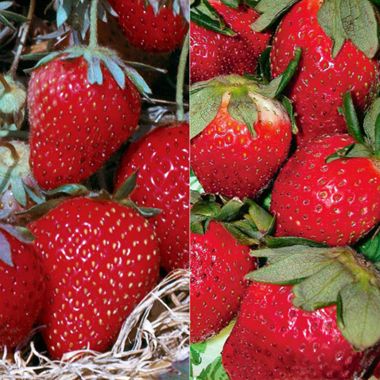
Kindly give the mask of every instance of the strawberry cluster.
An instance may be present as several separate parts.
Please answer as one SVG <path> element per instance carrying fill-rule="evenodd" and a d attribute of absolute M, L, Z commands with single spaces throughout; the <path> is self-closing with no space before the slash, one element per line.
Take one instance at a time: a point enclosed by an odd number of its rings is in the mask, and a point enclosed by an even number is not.
<path fill-rule="evenodd" d="M 191 7 L 191 20 L 194 25 L 190 48 L 194 56 L 191 62 L 192 87 L 190 92 L 191 140 L 191 166 L 199 183 L 193 195 L 191 217 L 191 329 L 193 376 L 200 379 L 228 378 L 232 380 L 265 379 L 342 379 L 369 378 L 379 360 L 380 324 L 379 224 L 380 220 L 380 134 L 379 68 L 377 54 L 379 46 L 377 8 L 371 1 L 305 0 L 218 1 L 200 0 Z M 214 360 L 202 366 L 203 353 L 218 339 L 218 334 L 235 318 L 234 326 L 218 357 L 213 351 Z"/>

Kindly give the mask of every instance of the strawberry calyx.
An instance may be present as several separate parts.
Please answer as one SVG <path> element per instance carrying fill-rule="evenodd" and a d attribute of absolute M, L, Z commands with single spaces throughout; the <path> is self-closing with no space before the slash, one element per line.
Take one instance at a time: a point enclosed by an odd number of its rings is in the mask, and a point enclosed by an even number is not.
<path fill-rule="evenodd" d="M 378 29 L 378 23 L 374 6 L 370 0 L 362 0 L 359 2 L 355 0 L 324 0 L 320 6 L 318 13 L 318 21 L 324 32 L 333 40 L 332 55 L 335 59 L 346 41 L 350 41 L 369 58 L 374 58 L 379 48 Z M 285 13 L 295 4 L 301 0 L 262 0 L 254 9 L 262 15 L 251 25 L 254 31 L 260 32 L 271 26 Z M 319 7 L 320 1 L 315 1 L 315 6 Z"/>
<path fill-rule="evenodd" d="M 302 245 L 291 245 L 280 248 L 270 248 L 252 251 L 251 256 L 259 258 L 267 258 L 267 265 L 247 275 L 246 278 L 253 281 L 283 285 L 293 285 L 293 304 L 297 307 L 306 311 L 312 311 L 332 305 L 337 306 L 337 324 L 342 334 L 352 345 L 356 349 L 361 351 L 372 347 L 380 341 L 380 326 L 378 322 L 378 316 L 380 312 L 380 274 L 375 265 L 366 260 L 351 247 L 313 247 Z"/>
<path fill-rule="evenodd" d="M 337 159 L 346 158 L 369 158 L 373 160 L 376 167 L 380 170 L 380 98 L 375 99 L 375 100 L 369 108 L 364 118 L 362 126 L 356 112 L 350 91 L 343 95 L 343 107 L 342 111 L 346 121 L 348 132 L 356 141 L 356 143 L 351 144 L 339 150 L 335 153 L 327 158 L 325 162 L 331 162 Z"/>
<path fill-rule="evenodd" d="M 19 82 L 15 81 L 10 75 L 4 75 L 0 74 L 0 128 L 8 128 L 15 126 L 17 129 L 20 128 L 24 120 L 25 115 L 26 101 L 26 90 L 24 86 Z"/>
<path fill-rule="evenodd" d="M 153 9 L 155 14 L 158 15 L 163 6 L 170 6 L 172 9 L 175 16 L 182 14 L 185 20 L 189 21 L 190 19 L 190 14 L 189 10 L 188 1 L 186 0 L 146 0 L 146 4 L 147 2 Z"/>
<path fill-rule="evenodd" d="M 301 49 L 296 48 L 294 57 L 284 72 L 279 76 L 268 83 L 263 83 L 256 79 L 235 75 L 220 76 L 204 82 L 198 82 L 191 87 L 190 94 L 190 115 L 191 119 L 190 134 L 191 139 L 201 133 L 210 123 L 215 118 L 221 107 L 225 107 L 232 118 L 241 123 L 246 125 L 254 138 L 256 134 L 254 127 L 258 119 L 258 114 L 264 112 L 269 107 L 283 108 L 279 102 L 273 99 L 279 98 L 297 70 L 298 65 L 301 57 Z M 291 109 L 291 102 L 287 99 L 288 107 L 289 112 Z"/>

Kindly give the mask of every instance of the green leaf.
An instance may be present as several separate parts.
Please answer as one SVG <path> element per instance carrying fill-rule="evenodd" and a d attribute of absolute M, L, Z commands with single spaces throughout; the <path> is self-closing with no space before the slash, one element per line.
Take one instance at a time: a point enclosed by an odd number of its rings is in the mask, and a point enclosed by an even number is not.
<path fill-rule="evenodd" d="M 255 246 L 259 245 L 262 235 L 250 221 L 246 220 L 237 220 L 239 221 L 229 222 L 223 223 L 224 227 L 230 232 L 241 245 L 251 246 Z"/>
<path fill-rule="evenodd" d="M 202 371 L 197 378 L 197 380 L 209 380 L 213 379 L 218 380 L 229 380 L 229 378 L 224 369 L 222 364 L 222 360 L 221 356 L 218 356 L 217 358 L 204 369 Z"/>
<path fill-rule="evenodd" d="M 380 114 L 380 98 L 377 98 L 371 105 L 367 111 L 364 119 L 363 126 L 365 132 L 370 144 L 374 149 L 376 153 L 376 148 L 379 144 L 378 137 L 379 132 L 377 131 L 378 125 L 377 121 Z"/>
<path fill-rule="evenodd" d="M 346 286 L 340 292 L 338 320 L 338 326 L 344 337 L 358 350 L 364 350 L 373 346 L 379 342 L 380 338 L 380 325 L 379 321 L 380 309 L 380 288 L 371 284 L 358 282 Z"/>
<path fill-rule="evenodd" d="M 273 24 L 283 14 L 295 4 L 298 0 L 261 0 L 259 4 L 255 8 L 257 12 L 261 13 L 261 16 L 252 24 L 252 29 L 257 32 L 261 32 Z"/>
<path fill-rule="evenodd" d="M 264 83 L 266 83 L 270 82 L 272 78 L 271 79 L 270 59 L 271 48 L 269 45 L 260 56 L 258 63 L 258 75 Z"/>
<path fill-rule="evenodd" d="M 16 200 L 21 206 L 26 207 L 27 201 L 26 193 L 23 182 L 21 177 L 17 177 L 13 176 L 11 180 L 11 185 L 14 196 Z"/>
<path fill-rule="evenodd" d="M 105 56 L 102 60 L 102 61 L 106 66 L 109 71 L 119 86 L 120 88 L 124 89 L 125 87 L 125 74 L 124 72 L 117 63 L 111 58 L 107 56 Z"/>
<path fill-rule="evenodd" d="M 9 243 L 7 239 L 4 234 L 0 232 L 0 260 L 9 266 L 14 267 L 14 265 L 12 259 L 11 248 Z"/>
<path fill-rule="evenodd" d="M 343 97 L 343 111 L 347 126 L 348 131 L 351 136 L 355 138 L 356 141 L 363 144 L 364 142 L 363 134 L 362 130 L 355 108 L 351 94 L 351 92 L 346 92 Z"/>
<path fill-rule="evenodd" d="M 367 57 L 372 58 L 376 55 L 379 46 L 378 31 L 378 23 L 376 17 L 375 11 L 371 3 L 367 0 L 340 0 L 340 13 L 342 25 L 346 36 L 354 43 L 356 47 L 364 53 Z"/>
<path fill-rule="evenodd" d="M 319 243 L 315 242 L 311 240 L 295 237 L 279 237 L 265 236 L 264 240 L 267 247 L 270 248 L 279 248 L 292 246 L 297 245 L 302 245 L 312 247 L 326 247 L 326 245 Z"/>
<path fill-rule="evenodd" d="M 200 90 L 190 93 L 190 139 L 192 139 L 202 132 L 211 122 L 216 116 L 220 107 L 222 95 L 218 95 L 213 87 L 207 87 Z"/>
<path fill-rule="evenodd" d="M 119 200 L 121 200 L 127 198 L 132 192 L 135 189 L 137 181 L 137 176 L 138 172 L 135 172 L 127 178 L 124 182 L 117 190 L 114 195 L 114 199 Z"/>
<path fill-rule="evenodd" d="M 241 212 L 241 210 L 244 204 L 240 200 L 236 199 L 231 199 L 224 205 L 217 216 L 217 220 L 222 221 L 227 221 L 225 222 L 231 221 L 237 218 Z"/>
<path fill-rule="evenodd" d="M 6 224 L 0 224 L 0 229 L 4 230 L 19 241 L 26 244 L 31 244 L 34 240 L 34 236 L 28 228 L 19 226 L 15 226 Z"/>
<path fill-rule="evenodd" d="M 68 19 L 71 13 L 73 5 L 73 0 L 64 0 L 58 2 L 57 12 L 56 19 L 57 27 L 60 28 Z"/>
<path fill-rule="evenodd" d="M 224 5 L 225 3 L 225 5 L 230 7 L 236 9 L 239 7 L 240 3 L 240 1 L 238 0 L 221 0 Z"/>
<path fill-rule="evenodd" d="M 149 86 L 141 75 L 133 68 L 129 66 L 125 65 L 124 69 L 128 77 L 136 87 L 142 95 L 147 96 L 151 94 L 152 92 Z"/>
<path fill-rule="evenodd" d="M 377 229 L 374 234 L 371 235 L 360 244 L 357 248 L 359 252 L 363 254 L 366 258 L 374 263 L 379 262 L 380 260 L 380 233 L 379 229 Z"/>
<path fill-rule="evenodd" d="M 335 161 L 335 160 L 345 158 L 343 159 L 352 158 L 367 158 L 372 156 L 373 152 L 366 145 L 360 144 L 350 144 L 348 146 L 338 150 L 337 152 L 331 155 L 326 158 L 326 162 L 329 163 Z"/>
<path fill-rule="evenodd" d="M 192 208 L 191 212 L 194 214 L 200 215 L 212 218 L 216 218 L 219 214 L 220 212 L 221 206 L 215 202 L 210 202 L 206 200 L 202 200 L 194 205 Z"/>
<path fill-rule="evenodd" d="M 345 41 L 346 37 L 343 27 L 340 12 L 340 8 L 341 2 L 345 2 L 348 0 L 331 0 L 329 1 L 324 1 L 318 13 L 318 21 L 320 25 L 326 34 L 332 39 L 333 43 L 333 49 L 332 53 L 333 57 L 336 57 L 343 45 Z"/>
<path fill-rule="evenodd" d="M 248 199 L 244 202 L 249 205 L 249 210 L 248 210 L 250 218 L 254 223 L 259 231 L 266 234 L 273 225 L 274 221 L 274 217 L 267 211 L 261 207 L 255 202 L 249 199 Z"/>
<path fill-rule="evenodd" d="M 19 23 L 23 23 L 27 21 L 27 17 L 24 16 L 20 14 L 14 12 L 3 10 L 0 13 L 9 20 L 11 20 Z"/>
<path fill-rule="evenodd" d="M 90 193 L 89 192 L 88 188 L 83 185 L 79 184 L 66 184 L 52 190 L 46 191 L 45 194 L 48 197 L 55 197 L 59 195 L 78 196 L 84 195 L 88 195 Z"/>
<path fill-rule="evenodd" d="M 252 137 L 256 137 L 256 133 L 254 127 L 257 121 L 258 115 L 256 104 L 248 97 L 236 97 L 232 95 L 231 99 L 228 106 L 228 111 L 232 118 L 242 124 L 245 124 L 249 131 Z"/>
<path fill-rule="evenodd" d="M 297 307 L 301 308 L 304 310 L 311 311 L 334 304 L 337 302 L 339 291 L 345 286 L 353 282 L 354 278 L 337 260 L 336 262 L 332 262 L 321 270 L 293 287 L 293 292 L 295 296 L 292 303 Z"/>
<path fill-rule="evenodd" d="M 293 134 L 297 134 L 299 130 L 297 126 L 296 120 L 294 112 L 293 104 L 291 100 L 285 96 L 283 96 L 281 102 L 282 100 L 282 104 L 287 112 L 291 121 L 292 129 Z"/>
<path fill-rule="evenodd" d="M 100 63 L 101 61 L 99 57 L 89 54 L 86 50 L 83 55 L 84 59 L 87 61 L 88 65 L 88 82 L 91 84 L 97 84 L 102 85 L 103 83 L 103 76 Z"/>

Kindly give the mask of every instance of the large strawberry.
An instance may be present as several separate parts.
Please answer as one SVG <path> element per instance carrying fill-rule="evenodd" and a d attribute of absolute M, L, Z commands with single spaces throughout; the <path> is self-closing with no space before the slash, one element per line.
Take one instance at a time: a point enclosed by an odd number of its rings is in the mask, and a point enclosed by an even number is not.
<path fill-rule="evenodd" d="M 44 297 L 45 281 L 41 265 L 33 249 L 33 246 L 24 240 L 21 236 L 17 236 L 17 230 L 5 225 L 0 225 L 0 232 L 0 331 L 0 349 L 4 348 L 13 349 L 25 339 L 28 337 L 40 311 Z"/>
<path fill-rule="evenodd" d="M 255 197 L 262 193 L 287 157 L 292 136 L 292 128 L 290 119 L 286 111 L 279 101 L 274 99 L 277 90 L 273 91 L 273 86 L 266 87 L 243 77 L 231 75 L 224 77 L 219 77 L 207 82 L 201 82 L 193 86 L 191 96 L 191 143 L 192 153 L 191 164 L 199 180 L 206 192 L 218 193 L 231 197 Z"/>
<path fill-rule="evenodd" d="M 137 183 L 131 197 L 136 203 L 142 206 L 152 206 L 163 210 L 160 214 L 151 219 L 156 229 L 157 235 L 160 241 L 161 264 L 168 271 L 178 268 L 188 268 L 189 256 L 189 243 L 188 239 L 189 219 L 189 190 L 188 186 L 189 176 L 189 127 L 187 123 L 182 123 L 159 127 L 139 141 L 131 146 L 122 159 L 117 177 L 116 187 L 120 187 L 125 180 L 136 171 L 137 173 Z"/>
<path fill-rule="evenodd" d="M 251 25 L 258 17 L 259 15 L 255 10 L 245 5 L 241 5 L 237 8 L 230 7 L 217 0 L 210 0 L 208 6 L 204 6 L 207 1 L 203 1 L 197 8 L 192 9 L 192 17 L 190 43 L 191 59 L 191 82 L 207 80 L 220 75 L 254 73 L 257 65 L 260 54 L 265 50 L 270 37 L 270 33 L 259 33 L 252 30 Z M 207 15 L 203 12 L 207 10 Z M 210 8 L 212 11 L 210 15 Z"/>
<path fill-rule="evenodd" d="M 255 260 L 249 257 L 249 248 L 239 244 L 231 234 L 218 222 L 211 221 L 207 230 L 204 234 L 192 233 L 191 238 L 191 281 L 190 288 L 192 297 L 191 302 L 191 341 L 196 342 L 204 340 L 218 332 L 229 323 L 238 310 L 242 298 L 246 290 L 247 282 L 243 277 L 255 267 Z"/>
<path fill-rule="evenodd" d="M 188 25 L 184 17 L 177 11 L 181 6 L 178 0 L 163 1 L 161 0 L 150 0 L 149 2 L 144 0 L 110 0 L 111 4 L 117 12 L 120 25 L 126 36 L 128 41 L 134 46 L 143 50 L 151 52 L 170 52 L 181 46 L 183 40 L 188 29 Z M 182 6 L 185 14 L 187 5 Z"/>
<path fill-rule="evenodd" d="M 297 236 L 311 239 L 331 245 L 340 245 L 353 244 L 376 225 L 380 220 L 380 172 L 378 161 L 380 150 L 376 135 L 376 121 L 379 114 L 380 99 L 376 101 L 369 110 L 364 121 L 364 129 L 368 135 L 364 136 L 355 113 L 351 97 L 346 93 L 344 100 L 344 112 L 349 130 L 355 139 L 347 135 L 324 136 L 310 141 L 299 149 L 283 168 L 274 184 L 271 208 L 277 218 L 277 236 Z"/>
<path fill-rule="evenodd" d="M 148 222 L 133 209 L 111 200 L 90 199 L 83 196 L 66 200 L 30 225 L 35 237 L 35 249 L 41 259 L 46 276 L 46 300 L 42 312 L 42 322 L 46 327 L 42 332 L 51 357 L 58 359 L 66 352 L 89 347 L 94 350 L 103 351 L 111 346 L 118 334 L 122 323 L 138 303 L 156 284 L 159 273 L 159 254 L 155 235 Z"/>
<path fill-rule="evenodd" d="M 290 288 L 274 285 L 254 283 L 250 286 L 247 294 L 243 301 L 237 322 L 224 347 L 222 356 L 223 364 L 231 380 L 262 379 L 272 379 L 295 380 L 308 379 L 312 380 L 331 379 L 337 380 L 352 379 L 355 373 L 360 367 L 361 353 L 357 353 L 342 336 L 335 321 L 336 313 L 335 307 L 328 307 L 312 313 L 297 309 L 291 302 L 292 296 Z"/>
<path fill-rule="evenodd" d="M 298 73 L 289 89 L 289 94 L 294 103 L 295 109 L 301 129 L 298 137 L 302 140 L 326 134 L 341 133 L 346 131 L 344 120 L 338 111 L 342 104 L 342 94 L 351 90 L 356 104 L 363 110 L 369 105 L 378 88 L 379 82 L 378 64 L 374 58 L 378 48 L 377 23 L 374 8 L 368 0 L 362 0 L 359 5 L 356 1 L 316 0 L 287 1 L 267 0 L 261 2 L 256 9 L 263 14 L 254 26 L 254 30 L 261 31 L 289 6 L 295 4 L 280 23 L 274 38 L 271 56 L 272 75 L 279 76 L 293 56 L 295 47 L 302 47 L 303 55 Z M 360 35 L 363 30 L 365 35 Z"/>

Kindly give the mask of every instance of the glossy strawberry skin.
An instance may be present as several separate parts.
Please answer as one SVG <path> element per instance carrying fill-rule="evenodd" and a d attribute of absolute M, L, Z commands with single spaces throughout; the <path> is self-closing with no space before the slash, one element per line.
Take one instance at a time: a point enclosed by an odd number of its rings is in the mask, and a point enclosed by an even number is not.
<path fill-rule="evenodd" d="M 119 23 L 126 37 L 130 44 L 145 51 L 159 53 L 170 52 L 180 47 L 188 29 L 188 25 L 184 18 L 180 15 L 174 15 L 172 5 L 163 5 L 159 10 L 158 14 L 154 14 L 153 8 L 144 0 L 111 0 L 110 3 L 118 14 Z"/>
<path fill-rule="evenodd" d="M 44 299 L 45 285 L 42 267 L 33 249 L 33 245 L 22 243 L 1 228 L 0 233 L 4 235 L 10 246 L 11 250 L 12 259 L 14 266 L 12 267 L 0 260 L 0 348 L 7 346 L 8 349 L 13 349 L 27 337 L 31 331 L 33 326 L 37 319 Z"/>
<path fill-rule="evenodd" d="M 193 83 L 199 81 L 207 80 L 220 75 L 254 73 L 260 54 L 265 50 L 271 34 L 254 32 L 251 28 L 251 24 L 258 18 L 258 13 L 252 8 L 241 6 L 237 9 L 229 7 L 218 1 L 214 1 L 209 2 L 221 17 L 222 16 L 226 23 L 236 34 L 235 36 L 226 36 L 209 30 L 199 26 L 193 22 L 191 24 L 190 47 L 191 61 L 191 80 Z"/>
<path fill-rule="evenodd" d="M 342 98 L 344 93 L 351 91 L 355 102 L 359 109 L 363 110 L 370 104 L 376 93 L 378 86 L 378 66 L 376 61 L 368 58 L 349 41 L 345 43 L 336 58 L 332 58 L 332 41 L 324 32 L 318 22 L 317 15 L 321 2 L 317 0 L 302 0 L 291 9 L 281 22 L 275 35 L 271 55 L 271 66 L 273 75 L 278 76 L 285 70 L 288 64 L 293 57 L 295 48 L 299 46 L 302 50 L 302 56 L 298 71 L 289 88 L 289 96 L 293 100 L 300 130 L 298 137 L 299 142 L 326 134 L 343 133 L 347 130 L 343 116 L 339 114 L 338 108 L 342 106 Z"/>
<path fill-rule="evenodd" d="M 286 164 L 276 180 L 273 188 L 271 210 L 275 214 L 277 222 L 276 235 L 281 236 L 296 236 L 310 239 L 333 246 L 351 245 L 357 241 L 380 221 L 380 170 L 372 160 L 365 158 L 340 159 L 329 163 L 325 162 L 326 158 L 341 148 L 353 143 L 353 139 L 349 135 L 344 135 L 325 136 L 314 140 L 299 148 Z"/>
<path fill-rule="evenodd" d="M 273 379 L 292 380 L 305 379 L 312 380 L 331 379 L 335 380 L 352 379 L 355 373 L 360 367 L 361 353 L 355 352 L 339 331 L 336 324 L 336 312 L 334 307 L 323 308 L 311 313 L 296 308 L 292 305 L 290 287 L 254 283 L 250 287 L 242 303 L 237 322 L 223 349 L 222 360 L 224 367 L 232 380 L 261 379 Z"/>
<path fill-rule="evenodd" d="M 189 191 L 188 183 L 189 179 L 189 127 L 187 123 L 178 123 L 159 127 L 139 141 L 131 146 L 122 159 L 117 176 L 116 187 L 120 186 L 130 175 L 138 170 L 138 177 L 136 187 L 130 197 L 140 206 L 160 208 L 161 213 L 149 220 L 154 226 L 160 242 L 161 264 L 165 270 L 169 271 L 179 268 L 187 268 L 189 264 Z"/>
<path fill-rule="evenodd" d="M 57 59 L 50 62 L 33 72 L 30 82 L 28 96 L 29 117 L 31 126 L 31 135 L 30 142 L 31 154 L 30 161 L 33 173 L 40 186 L 46 189 L 51 189 L 67 183 L 77 183 L 87 178 L 102 166 L 105 162 L 136 129 L 141 107 L 140 96 L 134 85 L 127 78 L 125 90 L 121 89 L 108 71 L 102 67 L 104 81 L 102 85 L 90 85 L 87 79 L 87 64 L 82 57 L 65 61 Z"/>
<path fill-rule="evenodd" d="M 228 102 L 223 101 L 216 117 L 202 132 L 192 140 L 191 145 L 192 152 L 191 163 L 195 173 L 206 192 L 223 194 L 228 197 L 256 197 L 266 188 L 284 161 L 287 157 L 292 136 L 290 121 L 286 113 L 277 101 L 266 100 L 262 97 L 258 97 L 259 118 L 254 128 L 257 136 L 253 137 L 247 126 L 234 120 L 228 112 Z"/>
<path fill-rule="evenodd" d="M 244 280 L 244 276 L 255 268 L 255 260 L 249 256 L 249 248 L 238 244 L 232 235 L 220 224 L 216 222 L 211 222 L 205 235 L 191 234 L 191 278 L 190 289 L 192 298 L 190 307 L 191 331 L 191 342 L 197 342 L 202 341 L 217 333 L 230 322 L 237 312 L 241 301 L 246 290 L 248 282 Z"/>
<path fill-rule="evenodd" d="M 156 284 L 159 273 L 159 254 L 155 235 L 148 222 L 133 210 L 111 201 L 102 201 L 79 197 L 67 200 L 38 220 L 29 225 L 36 238 L 35 243 L 36 251 L 41 259 L 47 279 L 46 301 L 41 314 L 41 323 L 47 326 L 42 332 L 51 357 L 59 360 L 65 352 L 85 348 L 89 345 L 92 350 L 105 351 L 113 344 L 125 319 L 140 301 Z"/>

